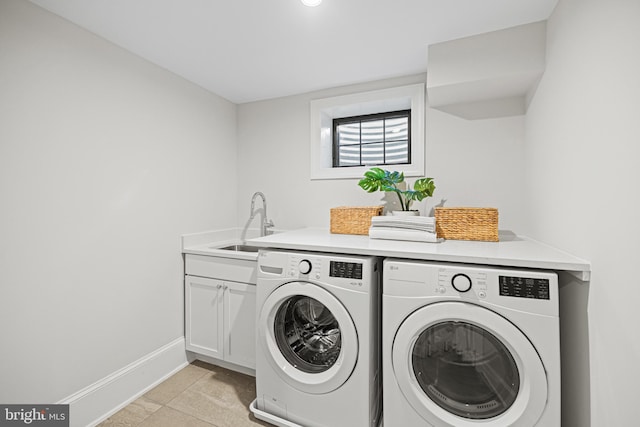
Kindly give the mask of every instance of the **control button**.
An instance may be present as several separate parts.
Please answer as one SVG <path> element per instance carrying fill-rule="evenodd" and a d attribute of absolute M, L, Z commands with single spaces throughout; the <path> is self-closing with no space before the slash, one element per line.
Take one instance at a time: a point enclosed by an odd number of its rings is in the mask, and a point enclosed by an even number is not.
<path fill-rule="evenodd" d="M 453 276 L 451 280 L 451 285 L 452 283 L 453 288 L 459 292 L 466 292 L 470 290 L 472 286 L 472 282 L 470 278 L 465 274 L 460 273 Z"/>
<path fill-rule="evenodd" d="M 441 286 L 440 286 L 435 290 L 439 293 L 444 294 L 446 291 L 445 287 Z"/>
<path fill-rule="evenodd" d="M 484 291 L 480 291 L 479 290 L 478 295 L 481 298 L 485 298 L 486 296 L 486 292 Z"/>
<path fill-rule="evenodd" d="M 298 266 L 299 272 L 303 274 L 307 274 L 311 272 L 312 268 L 312 265 L 310 261 L 306 260 L 301 260 L 303 261 L 300 261 Z"/>
<path fill-rule="evenodd" d="M 316 273 L 315 278 L 319 280 L 321 276 L 320 273 Z"/>

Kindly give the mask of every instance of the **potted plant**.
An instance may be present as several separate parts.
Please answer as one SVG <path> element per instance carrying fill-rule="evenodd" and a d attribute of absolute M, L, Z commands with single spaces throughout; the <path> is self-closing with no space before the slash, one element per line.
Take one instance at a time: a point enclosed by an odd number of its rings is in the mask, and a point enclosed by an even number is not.
<path fill-rule="evenodd" d="M 421 201 L 428 197 L 432 196 L 435 189 L 435 184 L 433 178 L 420 178 L 416 180 L 412 189 L 407 185 L 401 186 L 404 182 L 404 173 L 395 171 L 392 172 L 375 167 L 365 173 L 363 178 L 357 184 L 366 191 L 370 193 L 377 191 L 390 192 L 395 192 L 399 199 L 401 210 L 405 212 L 411 211 L 417 214 L 417 210 L 411 210 L 411 204 L 415 201 Z"/>

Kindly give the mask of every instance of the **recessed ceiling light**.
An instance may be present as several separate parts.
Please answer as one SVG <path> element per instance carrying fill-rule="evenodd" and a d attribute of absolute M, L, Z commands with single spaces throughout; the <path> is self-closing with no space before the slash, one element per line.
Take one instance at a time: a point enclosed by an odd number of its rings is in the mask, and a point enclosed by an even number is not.
<path fill-rule="evenodd" d="M 303 4 L 310 7 L 314 7 L 319 5 L 322 1 L 323 0 L 301 0 Z"/>

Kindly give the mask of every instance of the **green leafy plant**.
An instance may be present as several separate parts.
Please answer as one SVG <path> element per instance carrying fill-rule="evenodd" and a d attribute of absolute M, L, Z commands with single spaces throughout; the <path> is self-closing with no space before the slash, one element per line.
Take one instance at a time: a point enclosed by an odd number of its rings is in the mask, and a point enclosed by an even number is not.
<path fill-rule="evenodd" d="M 411 205 L 413 201 L 421 201 L 428 197 L 432 196 L 435 189 L 435 184 L 432 178 L 420 178 L 415 181 L 413 189 L 406 185 L 406 190 L 398 186 L 404 182 L 404 174 L 396 171 L 392 172 L 375 167 L 365 173 L 363 178 L 357 184 L 366 191 L 370 193 L 377 191 L 390 192 L 395 192 L 399 198 L 401 210 L 406 211 L 410 210 Z"/>

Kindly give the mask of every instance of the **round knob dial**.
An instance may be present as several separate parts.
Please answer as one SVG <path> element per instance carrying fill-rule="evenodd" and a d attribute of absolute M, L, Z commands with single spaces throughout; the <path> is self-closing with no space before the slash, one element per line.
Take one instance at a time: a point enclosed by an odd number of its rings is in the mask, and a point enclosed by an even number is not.
<path fill-rule="evenodd" d="M 472 286 L 472 282 L 470 278 L 465 274 L 460 273 L 453 276 L 451 280 L 451 285 L 452 283 L 453 288 L 459 292 L 466 292 L 470 290 Z"/>
<path fill-rule="evenodd" d="M 312 265 L 310 261 L 308 260 L 303 260 L 299 262 L 299 266 L 298 266 L 300 273 L 305 274 L 306 274 L 310 273 L 312 269 Z"/>

